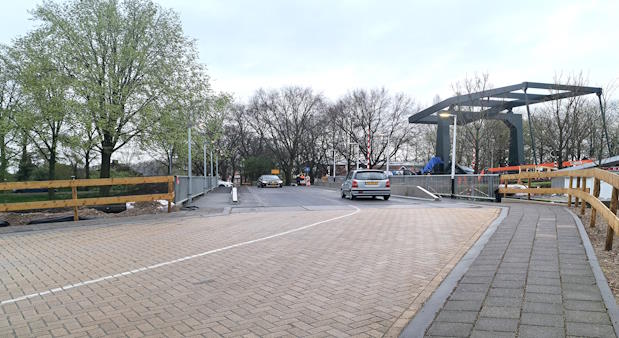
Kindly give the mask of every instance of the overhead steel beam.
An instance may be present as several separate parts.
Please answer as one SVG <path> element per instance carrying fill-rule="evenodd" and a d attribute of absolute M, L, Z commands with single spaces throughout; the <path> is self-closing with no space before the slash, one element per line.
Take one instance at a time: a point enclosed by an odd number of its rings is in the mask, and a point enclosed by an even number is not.
<path fill-rule="evenodd" d="M 459 95 L 442 101 L 415 114 L 409 117 L 409 123 L 415 123 L 425 117 L 450 106 L 462 106 L 467 104 L 465 102 L 480 99 L 486 97 L 491 97 L 503 93 L 522 89 L 523 84 L 516 84 L 518 85 L 513 85 L 479 92 L 465 95 Z"/>
<path fill-rule="evenodd" d="M 583 95 L 585 93 L 591 94 L 592 93 L 601 93 L 602 89 L 597 87 L 576 86 L 572 85 L 551 84 L 547 83 L 529 82 L 522 83 L 528 88 L 544 89 L 553 90 L 563 90 L 582 93 L 584 93 L 579 95 Z"/>

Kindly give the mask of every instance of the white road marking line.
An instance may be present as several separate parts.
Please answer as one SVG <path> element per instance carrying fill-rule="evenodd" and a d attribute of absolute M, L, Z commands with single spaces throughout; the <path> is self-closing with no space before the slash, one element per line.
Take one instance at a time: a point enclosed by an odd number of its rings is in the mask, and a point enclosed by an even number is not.
<path fill-rule="evenodd" d="M 138 273 L 139 272 L 150 270 L 199 257 L 201 257 L 235 248 L 244 246 L 293 233 L 313 227 L 322 224 L 351 216 L 361 211 L 357 206 L 349 205 L 355 209 L 355 211 L 351 213 L 344 215 L 317 222 L 297 228 L 289 230 L 272 235 L 215 249 L 200 253 L 152 265 L 94 279 L 80 282 L 72 284 L 26 295 L 16 298 L 5 300 L 0 302 L 0 306 L 7 304 L 15 303 L 20 301 L 37 297 L 42 297 L 49 294 L 62 292 L 70 289 L 100 282 L 106 280 Z"/>

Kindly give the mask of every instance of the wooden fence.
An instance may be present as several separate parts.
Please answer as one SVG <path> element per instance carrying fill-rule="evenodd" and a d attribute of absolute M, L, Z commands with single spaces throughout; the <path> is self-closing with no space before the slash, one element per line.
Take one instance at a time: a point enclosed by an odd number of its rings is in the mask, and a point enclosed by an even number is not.
<path fill-rule="evenodd" d="M 73 207 L 75 221 L 79 221 L 78 207 L 83 206 L 105 205 L 121 203 L 166 200 L 168 201 L 168 212 L 171 212 L 171 205 L 174 199 L 174 176 L 159 176 L 157 177 L 108 178 L 102 179 L 86 179 L 43 181 L 14 182 L 0 183 L 0 191 L 28 189 L 52 189 L 71 188 L 72 194 L 72 199 L 70 199 L 9 203 L 0 203 L 0 212 L 16 211 L 40 209 L 61 208 L 68 208 Z M 157 183 L 167 183 L 167 193 L 136 195 L 84 198 L 78 198 L 77 189 L 81 187 L 92 187 L 126 185 L 156 184 Z"/>
<path fill-rule="evenodd" d="M 619 175 L 606 171 L 597 168 L 589 169 L 548 172 L 525 172 L 518 174 L 501 175 L 500 180 L 504 186 L 500 187 L 499 192 L 504 194 L 527 193 L 529 197 L 533 194 L 568 194 L 568 199 L 567 204 L 570 208 L 574 199 L 574 208 L 580 207 L 580 214 L 584 215 L 587 203 L 591 206 L 591 210 L 590 227 L 595 227 L 597 212 L 608 223 L 608 227 L 605 248 L 607 250 L 612 250 L 612 245 L 613 237 L 615 233 L 619 234 L 619 219 L 617 215 L 619 183 Z M 538 179 L 545 179 L 555 177 L 569 177 L 569 188 L 531 188 L 531 181 Z M 612 186 L 612 194 L 609 208 L 599 200 L 600 188 L 600 182 L 604 182 Z M 528 184 L 528 188 L 524 189 L 508 188 L 509 181 L 520 181 L 527 178 Z M 590 193 L 591 189 L 587 185 L 587 178 L 593 178 L 593 192 Z"/>

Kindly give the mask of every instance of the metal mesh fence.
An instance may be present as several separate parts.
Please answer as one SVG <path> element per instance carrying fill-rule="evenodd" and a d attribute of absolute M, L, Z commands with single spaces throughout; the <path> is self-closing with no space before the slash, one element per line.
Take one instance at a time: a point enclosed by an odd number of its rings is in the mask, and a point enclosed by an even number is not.
<path fill-rule="evenodd" d="M 191 176 L 191 181 L 188 176 L 176 176 L 174 184 L 175 194 L 175 203 L 183 203 L 187 201 L 191 197 L 192 199 L 199 196 L 204 194 L 217 186 L 217 181 L 216 177 Z"/>
<path fill-rule="evenodd" d="M 454 183 L 455 196 L 463 198 L 480 199 L 484 199 L 491 200 L 495 199 L 496 191 L 499 186 L 499 175 L 455 175 L 455 185 Z M 437 195 L 447 196 L 451 195 L 451 175 L 409 175 L 405 176 L 390 176 L 391 185 L 419 186 Z M 337 176 L 336 182 L 343 182 L 344 176 Z M 331 176 L 328 181 L 334 181 Z"/>

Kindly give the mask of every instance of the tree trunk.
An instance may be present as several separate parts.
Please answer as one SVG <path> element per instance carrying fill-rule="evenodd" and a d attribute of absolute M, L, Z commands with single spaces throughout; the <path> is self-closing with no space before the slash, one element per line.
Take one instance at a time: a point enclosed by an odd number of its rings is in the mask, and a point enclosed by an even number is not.
<path fill-rule="evenodd" d="M 111 168 L 111 159 L 113 147 L 109 144 L 103 143 L 101 153 L 101 159 L 100 178 L 110 178 Z M 110 191 L 110 186 L 101 186 L 99 190 L 101 196 L 108 196 Z"/>
<path fill-rule="evenodd" d="M 55 178 L 56 153 L 55 148 L 51 148 L 53 149 L 50 152 L 50 156 L 48 164 L 48 180 L 54 180 Z M 48 189 L 48 199 L 50 200 L 54 199 L 54 189 Z"/>
<path fill-rule="evenodd" d="M 86 152 L 84 169 L 85 173 L 85 177 L 86 179 L 90 179 L 90 150 Z"/>
<path fill-rule="evenodd" d="M 6 181 L 8 162 L 6 151 L 5 135 L 0 135 L 0 182 L 4 182 Z"/>

